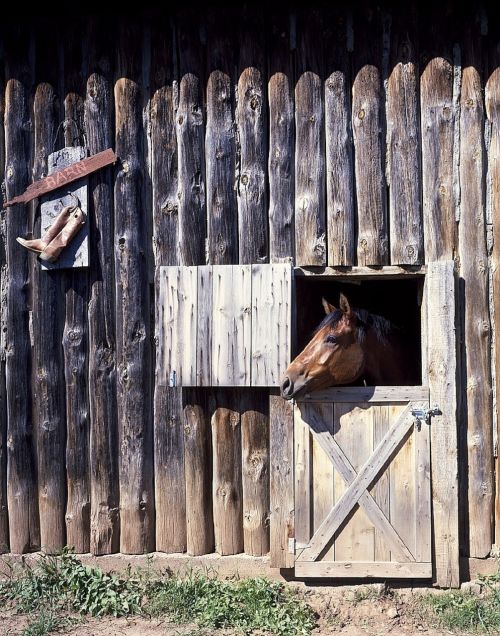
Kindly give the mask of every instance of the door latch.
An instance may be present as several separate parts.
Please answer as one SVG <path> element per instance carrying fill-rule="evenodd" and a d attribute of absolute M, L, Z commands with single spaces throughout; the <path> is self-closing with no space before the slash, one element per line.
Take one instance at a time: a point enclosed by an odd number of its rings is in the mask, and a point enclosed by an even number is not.
<path fill-rule="evenodd" d="M 417 422 L 417 425 L 419 428 L 422 422 L 429 425 L 431 416 L 441 415 L 442 412 L 437 406 L 429 409 L 412 409 L 411 413 Z"/>

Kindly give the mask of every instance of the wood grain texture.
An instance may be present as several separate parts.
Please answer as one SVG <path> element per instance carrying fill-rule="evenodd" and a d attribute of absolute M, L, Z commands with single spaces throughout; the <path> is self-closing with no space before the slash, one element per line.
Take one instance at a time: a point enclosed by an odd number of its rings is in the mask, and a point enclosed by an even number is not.
<path fill-rule="evenodd" d="M 242 485 L 244 552 L 249 555 L 260 556 L 266 555 L 269 551 L 269 520 L 270 516 L 269 503 L 269 413 L 268 397 L 265 391 L 253 391 L 243 390 L 241 397 L 241 431 L 242 453 Z"/>
<path fill-rule="evenodd" d="M 295 89 L 295 118 L 296 134 L 295 157 L 295 256 L 297 265 L 320 266 L 326 264 L 325 162 L 324 99 L 322 79 L 323 68 L 321 39 L 318 35 L 319 15 L 314 12 L 309 15 L 304 15 L 301 21 L 301 29 L 297 45 L 298 73 Z"/>
<path fill-rule="evenodd" d="M 125 553 L 144 553 L 154 548 L 154 503 L 153 498 L 151 396 L 150 377 L 149 294 L 145 236 L 146 221 L 142 198 L 142 182 L 143 178 L 142 151 L 141 89 L 136 81 L 123 77 L 115 83 L 116 133 L 116 150 L 122 160 L 122 166 L 116 175 L 115 188 L 115 256 L 116 278 L 116 320 L 118 387 L 117 394 L 119 438 L 120 506 L 121 519 L 120 550 Z M 120 73 L 135 75 L 133 68 L 135 60 L 127 58 L 125 41 L 134 35 L 124 30 L 120 49 Z"/>
<path fill-rule="evenodd" d="M 33 305 L 37 307 L 36 318 L 33 324 L 34 406 L 37 430 L 38 495 L 40 516 L 41 548 L 49 552 L 59 551 L 66 545 L 65 510 L 66 504 L 65 446 L 66 438 L 65 388 L 64 367 L 61 344 L 63 338 L 64 316 L 64 300 L 61 274 L 56 271 L 42 271 L 35 262 L 33 269 Z M 55 131 L 56 113 L 56 98 L 53 87 L 47 83 L 39 83 L 36 90 L 34 105 L 35 129 L 33 178 L 37 179 L 47 173 L 47 161 Z"/>
<path fill-rule="evenodd" d="M 381 474 L 371 490 L 374 499 L 387 519 L 391 520 L 390 513 L 390 465 Z M 379 405 L 373 414 L 373 447 L 376 447 L 387 431 L 390 425 L 390 405 Z M 388 544 L 382 532 L 375 528 L 374 535 L 374 561 L 390 561 L 391 552 Z"/>
<path fill-rule="evenodd" d="M 314 563 L 298 562 L 295 567 L 295 576 L 307 578 L 310 577 L 347 578 L 368 579 L 372 578 L 381 579 L 391 578 L 430 579 L 432 576 L 432 563 L 365 562 L 343 562 L 339 563 L 325 562 Z"/>
<path fill-rule="evenodd" d="M 388 263 L 389 254 L 386 185 L 384 173 L 385 149 L 385 115 L 381 68 L 382 61 L 381 50 L 382 35 L 378 14 L 374 12 L 366 17 L 359 16 L 355 30 L 356 44 L 354 70 L 352 89 L 352 121 L 354 144 L 358 234 L 357 255 L 359 265 L 383 265 Z"/>
<path fill-rule="evenodd" d="M 481 76 L 479 72 L 481 61 L 480 42 L 474 33 L 467 33 L 460 101 L 460 188 L 461 194 L 459 236 L 460 275 L 464 282 L 464 343 L 465 347 L 463 377 L 467 418 L 469 542 L 470 557 L 485 557 L 490 553 L 493 539 L 494 473 L 492 446 L 492 402 L 490 368 L 490 353 L 491 339 L 489 317 L 488 278 L 488 258 L 486 246 L 485 219 L 485 184 L 484 180 L 485 156 L 482 132 L 484 127 L 484 114 Z"/>
<path fill-rule="evenodd" d="M 488 154 L 487 184 L 488 188 L 487 197 L 489 204 L 493 229 L 493 244 L 490 263 L 491 271 L 493 306 L 492 325 L 495 342 L 493 361 L 493 366 L 495 370 L 496 408 L 497 436 L 500 429 L 499 404 L 500 388 L 500 348 L 498 339 L 500 338 L 500 69 L 496 66 L 500 57 L 498 49 L 493 57 L 492 71 L 489 75 L 485 89 L 485 99 L 486 113 L 491 132 Z M 500 546 L 500 463 L 497 456 L 495 464 L 496 485 L 495 492 L 495 544 Z"/>
<path fill-rule="evenodd" d="M 234 80 L 232 66 L 232 50 L 230 40 L 230 30 L 223 30 L 224 20 L 217 20 L 213 14 L 209 20 L 207 49 L 208 53 L 208 74 L 206 90 L 207 114 L 205 149 L 208 227 L 208 263 L 216 265 L 238 263 L 238 215 L 236 197 L 234 187 L 236 164 L 236 141 L 234 125 Z"/>
<path fill-rule="evenodd" d="M 270 563 L 271 567 L 288 568 L 293 567 L 295 559 L 294 551 L 289 550 L 289 539 L 294 537 L 294 474 L 293 405 L 279 396 L 276 392 L 272 392 L 269 397 L 270 461 Z"/>
<path fill-rule="evenodd" d="M 191 390 L 185 390 L 183 397 L 185 404 L 183 409 L 185 464 L 186 498 L 187 553 L 191 555 L 201 555 L 213 552 L 215 546 L 214 541 L 214 526 L 212 506 L 212 495 L 211 444 L 210 424 L 207 405 L 199 391 Z"/>
<path fill-rule="evenodd" d="M 182 246 L 184 259 L 189 260 L 189 250 L 197 250 L 197 242 L 191 237 L 180 239 L 180 207 L 186 203 L 193 191 L 189 190 L 179 193 L 179 178 L 181 143 L 175 121 L 176 93 L 175 86 L 176 72 L 174 60 L 174 38 L 167 21 L 159 20 L 151 26 L 151 87 L 152 95 L 150 104 L 151 148 L 151 173 L 153 205 L 153 248 L 155 307 L 155 364 L 153 410 L 153 437 L 155 473 L 156 550 L 167 552 L 183 552 L 186 548 L 186 493 L 184 451 L 184 428 L 182 414 L 182 389 L 164 385 L 160 356 L 163 344 L 161 340 L 160 287 L 160 267 L 179 264 Z M 186 150 L 192 147 L 187 140 Z"/>
<path fill-rule="evenodd" d="M 109 168 L 92 176 L 89 181 L 90 194 L 89 223 L 91 235 L 100 239 L 95 242 L 91 253 L 88 314 L 89 362 L 90 462 L 90 551 L 95 555 L 119 552 L 119 509 L 117 408 L 116 395 L 116 353 L 114 251 L 114 218 L 112 170 Z M 97 152 L 111 143 L 113 138 L 113 102 L 112 91 L 107 68 L 103 71 L 98 68 L 88 77 L 85 104 L 85 128 L 90 152 Z"/>
<path fill-rule="evenodd" d="M 391 69 L 387 84 L 387 174 L 389 189 L 390 249 L 390 259 L 392 264 L 416 265 L 423 262 L 423 231 L 421 207 L 420 133 L 418 72 L 416 31 L 415 27 L 416 17 L 413 11 L 401 15 L 401 11 L 396 10 L 391 29 Z"/>
<path fill-rule="evenodd" d="M 343 14 L 328 15 L 327 24 L 328 29 L 326 51 L 327 58 L 326 79 L 324 84 L 325 96 L 326 178 L 327 232 L 327 258 L 329 266 L 349 266 L 355 263 L 355 213 L 354 190 L 353 140 L 351 126 L 351 90 L 350 61 L 347 49 L 347 26 Z"/>
<path fill-rule="evenodd" d="M 293 435 L 294 453 L 294 494 L 295 500 L 294 523 L 294 534 L 296 545 L 296 555 L 297 550 L 308 544 L 312 536 L 311 499 L 311 462 L 312 458 L 311 453 L 312 443 L 311 436 L 307 422 L 303 419 L 301 410 L 295 407 L 294 412 L 294 431 Z"/>
<path fill-rule="evenodd" d="M 246 15 L 242 13 L 239 31 L 238 81 L 236 91 L 235 125 L 238 142 L 238 170 L 236 183 L 237 203 L 238 209 L 239 263 L 263 263 L 269 261 L 268 203 L 266 177 L 267 147 L 267 117 L 265 85 L 265 46 L 263 21 L 252 14 Z"/>
<path fill-rule="evenodd" d="M 200 33 L 195 16 L 191 16 L 192 20 L 181 20 L 178 30 L 179 45 L 186 54 L 180 56 L 180 69 L 178 103 L 175 116 L 178 158 L 178 194 L 180 263 L 184 265 L 198 265 L 206 263 L 205 250 L 205 241 L 207 233 L 205 186 L 204 106 L 203 101 L 203 83 Z"/>
<path fill-rule="evenodd" d="M 450 260 L 455 257 L 457 248 L 457 235 L 455 219 L 455 204 L 453 188 L 453 152 L 455 117 L 453 98 L 453 67 L 447 58 L 433 57 L 422 69 L 420 84 L 422 151 L 422 181 L 424 240 L 426 262 L 441 260 Z"/>
<path fill-rule="evenodd" d="M 88 275 L 86 271 L 68 271 L 62 273 L 63 279 L 65 302 L 62 342 L 64 361 L 64 375 L 66 391 L 66 476 L 67 480 L 66 525 L 67 543 L 78 553 L 89 552 L 90 542 L 89 438 L 88 387 L 87 369 L 88 333 L 87 313 L 88 291 Z M 49 174 L 59 167 L 66 166 L 83 154 L 83 148 L 67 147 L 48 156 L 48 170 Z M 88 183 L 79 182 L 82 186 L 75 189 L 83 210 L 88 216 Z M 43 233 L 43 209 L 47 201 L 41 205 L 42 227 Z"/>
<path fill-rule="evenodd" d="M 237 554 L 244 550 L 242 489 L 241 427 L 240 414 L 234 403 L 234 398 L 228 391 L 218 390 L 215 396 L 217 403 L 213 412 L 211 423 L 212 431 L 213 465 L 212 490 L 213 494 L 213 511 L 215 542 L 215 550 L 221 555 Z"/>
<path fill-rule="evenodd" d="M 31 361 L 29 326 L 28 283 L 28 254 L 19 248 L 15 240 L 17 236 L 26 236 L 28 231 L 28 215 L 25 205 L 16 205 L 8 209 L 5 218 L 5 264 L 2 270 L 2 341 L 5 353 L 6 406 L 7 426 L 7 499 L 9 515 L 10 550 L 14 553 L 24 553 L 40 547 L 40 538 L 35 457 L 36 456 L 31 407 L 30 367 Z M 5 100 L 5 181 L 7 198 L 11 198 L 22 191 L 28 183 L 28 169 L 30 158 L 30 145 L 29 134 L 24 125 L 29 117 L 29 84 L 23 83 L 22 79 L 9 78 L 8 67 Z M 14 67 L 11 72 L 17 77 L 18 70 Z"/>
<path fill-rule="evenodd" d="M 7 417 L 6 366 L 5 334 L 6 324 L 6 281 L 7 269 L 6 256 L 5 211 L 0 216 L 0 553 L 9 552 L 9 530 L 7 484 Z M 0 126 L 0 175 L 5 176 L 5 133 L 4 126 Z M 3 70 L 0 74 L 0 121 L 5 121 L 5 84 Z"/>
<path fill-rule="evenodd" d="M 268 168 L 269 190 L 269 249 L 271 262 L 278 262 L 284 259 L 292 260 L 294 253 L 294 132 L 294 93 L 291 72 L 291 61 L 288 22 L 282 18 L 279 22 L 273 21 L 268 38 L 269 42 L 269 69 L 268 92 L 269 124 L 269 149 Z"/>
<path fill-rule="evenodd" d="M 455 295 L 454 262 L 430 262 L 427 280 L 427 325 L 430 402 L 431 407 L 437 405 L 442 412 L 439 416 L 432 418 L 431 431 L 432 499 L 433 505 L 433 540 L 436 583 L 442 587 L 456 587 L 460 584 L 459 567 L 459 538 L 457 424 L 456 357 L 455 348 Z"/>

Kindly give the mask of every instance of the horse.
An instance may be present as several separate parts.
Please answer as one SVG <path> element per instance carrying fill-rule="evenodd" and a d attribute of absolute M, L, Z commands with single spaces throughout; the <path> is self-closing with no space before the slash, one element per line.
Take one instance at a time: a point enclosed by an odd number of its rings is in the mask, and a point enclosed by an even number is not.
<path fill-rule="evenodd" d="M 409 356 L 410 349 L 405 345 L 402 332 L 384 317 L 373 314 L 364 309 L 353 308 L 346 297 L 341 293 L 338 309 L 323 298 L 322 301 L 326 316 L 314 333 L 312 338 L 303 350 L 289 365 L 282 380 L 280 388 L 282 397 L 288 400 L 312 391 L 340 385 L 407 385 L 416 383 Z"/>

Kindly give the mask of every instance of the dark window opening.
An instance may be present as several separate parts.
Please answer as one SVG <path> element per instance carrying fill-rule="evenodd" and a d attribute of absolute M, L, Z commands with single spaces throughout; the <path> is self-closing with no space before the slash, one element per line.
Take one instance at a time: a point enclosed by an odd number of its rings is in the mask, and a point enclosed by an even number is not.
<path fill-rule="evenodd" d="M 309 341 L 313 333 L 325 316 L 322 300 L 323 296 L 329 303 L 338 308 L 340 294 L 343 293 L 348 299 L 352 307 L 366 310 L 373 314 L 381 316 L 393 323 L 404 346 L 405 358 L 408 364 L 410 380 L 409 384 L 420 385 L 422 381 L 421 330 L 421 303 L 423 284 L 423 277 L 377 280 L 352 280 L 352 282 L 319 276 L 297 276 L 295 280 L 296 318 L 296 328 L 292 351 L 293 358 L 300 353 Z"/>

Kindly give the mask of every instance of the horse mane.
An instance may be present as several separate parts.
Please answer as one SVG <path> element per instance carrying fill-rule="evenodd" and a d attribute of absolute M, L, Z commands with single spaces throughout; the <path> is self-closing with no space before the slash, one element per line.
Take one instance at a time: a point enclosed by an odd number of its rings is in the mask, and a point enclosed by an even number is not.
<path fill-rule="evenodd" d="M 378 341 L 383 344 L 387 344 L 390 336 L 398 332 L 400 329 L 384 317 L 371 313 L 364 309 L 351 309 L 356 319 L 357 333 L 357 342 L 360 343 L 364 341 L 369 331 L 372 331 Z M 333 328 L 339 323 L 344 314 L 341 309 L 336 309 L 326 316 L 316 330 L 315 334 L 325 327 Z"/>

